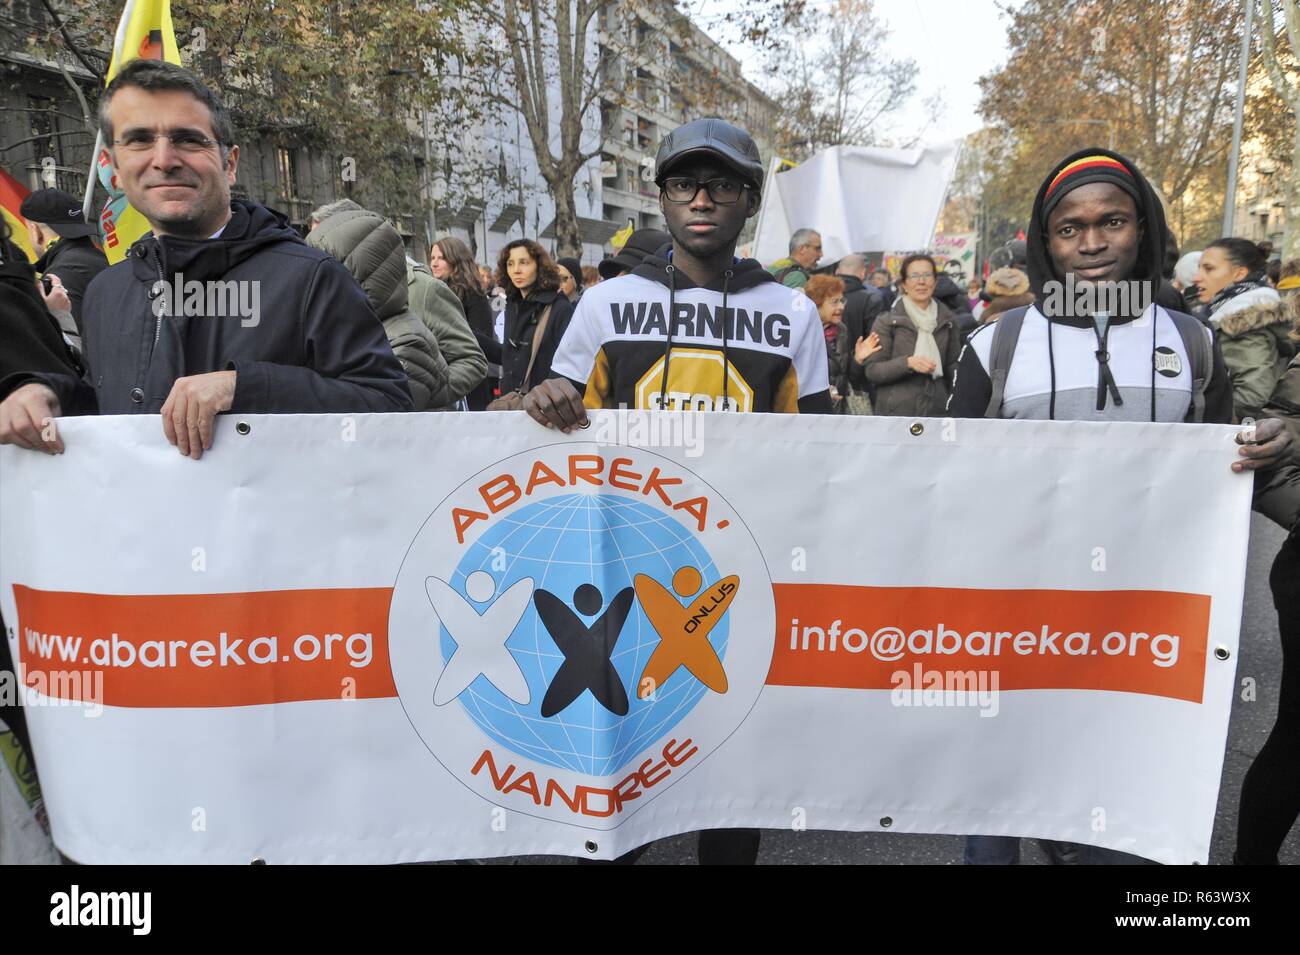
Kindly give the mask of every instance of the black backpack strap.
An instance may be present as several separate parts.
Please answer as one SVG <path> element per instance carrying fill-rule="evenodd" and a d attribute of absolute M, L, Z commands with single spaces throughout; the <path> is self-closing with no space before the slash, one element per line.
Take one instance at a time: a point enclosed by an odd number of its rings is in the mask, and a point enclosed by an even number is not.
<path fill-rule="evenodd" d="M 1166 311 L 1178 330 L 1191 367 L 1192 384 L 1191 405 L 1191 422 L 1198 423 L 1204 422 L 1205 402 L 1205 393 L 1212 373 L 1213 361 L 1210 343 L 1204 325 L 1194 317 L 1175 311 Z"/>
<path fill-rule="evenodd" d="M 1003 313 L 996 318 L 990 350 L 988 372 L 991 384 L 991 396 L 984 418 L 997 418 L 1001 416 L 1007 376 L 1029 306 L 1023 306 Z"/>

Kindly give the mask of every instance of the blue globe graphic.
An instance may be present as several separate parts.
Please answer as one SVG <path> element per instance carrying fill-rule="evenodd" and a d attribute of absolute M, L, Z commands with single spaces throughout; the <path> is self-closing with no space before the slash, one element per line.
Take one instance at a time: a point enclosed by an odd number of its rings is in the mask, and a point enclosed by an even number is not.
<path fill-rule="evenodd" d="M 491 574 L 496 584 L 493 600 L 516 582 L 527 577 L 574 609 L 574 592 L 582 584 L 594 585 L 600 591 L 602 603 L 594 615 L 577 614 L 584 624 L 592 624 L 620 591 L 633 585 L 636 574 L 647 574 L 671 590 L 672 574 L 685 565 L 698 569 L 706 587 L 722 577 L 692 532 L 670 516 L 638 500 L 607 494 L 569 494 L 534 502 L 504 516 L 469 547 L 449 582 L 464 597 L 467 576 L 479 570 Z M 633 604 L 610 657 L 630 700 L 627 715 L 617 717 L 585 690 L 567 707 L 547 720 L 540 716 L 541 702 L 564 658 L 529 601 L 528 609 L 505 644 L 521 667 L 530 689 L 530 703 L 519 706 L 480 675 L 457 699 L 471 719 L 492 739 L 510 751 L 550 766 L 594 776 L 612 776 L 673 727 L 710 691 L 683 667 L 661 685 L 653 699 L 639 700 L 636 692 L 644 667 L 660 640 L 637 600 Z M 708 639 L 725 662 L 730 614 L 717 622 Z M 440 650 L 445 663 L 457 646 L 445 626 L 440 631 Z M 480 614 L 489 604 L 474 604 Z"/>

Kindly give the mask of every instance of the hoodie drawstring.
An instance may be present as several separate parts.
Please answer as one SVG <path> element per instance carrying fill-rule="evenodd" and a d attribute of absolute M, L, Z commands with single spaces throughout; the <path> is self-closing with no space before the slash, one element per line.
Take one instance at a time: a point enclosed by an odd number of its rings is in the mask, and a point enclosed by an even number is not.
<path fill-rule="evenodd" d="M 1049 420 L 1055 420 L 1056 380 L 1053 345 L 1053 330 L 1054 324 L 1050 319 L 1047 322 L 1048 332 L 1049 369 L 1050 377 Z"/>
<path fill-rule="evenodd" d="M 1151 365 L 1151 385 L 1150 389 L 1151 399 L 1151 419 L 1153 423 L 1157 420 L 1156 415 L 1156 363 L 1157 327 L 1158 315 L 1153 302 L 1152 307 L 1152 342 Z"/>
<path fill-rule="evenodd" d="M 723 346 L 723 411 L 730 411 L 729 390 L 729 373 L 730 369 L 728 345 L 727 318 L 727 300 L 730 281 L 734 274 L 733 269 L 727 269 L 724 273 L 724 279 L 722 295 L 722 316 Z"/>
<path fill-rule="evenodd" d="M 1108 340 L 1109 328 L 1108 320 L 1105 331 L 1099 330 L 1094 323 L 1094 329 L 1098 347 L 1095 353 L 1098 363 L 1098 376 L 1096 410 L 1101 411 L 1105 409 L 1108 390 L 1117 408 L 1123 405 L 1122 397 L 1109 366 Z"/>
<path fill-rule="evenodd" d="M 673 342 L 675 311 L 675 267 L 670 263 L 665 269 L 669 278 L 670 297 L 668 315 L 668 332 L 664 355 L 664 366 L 661 380 L 660 401 L 660 410 L 667 410 L 666 393 Z M 723 410 L 730 410 L 729 387 L 729 337 L 727 329 L 727 305 L 730 282 L 734 275 L 734 270 L 729 268 L 724 273 L 721 314 L 722 318 L 723 351 Z"/>
<path fill-rule="evenodd" d="M 675 267 L 671 263 L 665 267 L 669 278 L 670 296 L 668 315 L 668 332 L 664 355 L 664 365 L 661 383 L 660 404 L 660 410 L 666 410 L 666 392 L 673 341 L 673 336 L 675 312 Z"/>

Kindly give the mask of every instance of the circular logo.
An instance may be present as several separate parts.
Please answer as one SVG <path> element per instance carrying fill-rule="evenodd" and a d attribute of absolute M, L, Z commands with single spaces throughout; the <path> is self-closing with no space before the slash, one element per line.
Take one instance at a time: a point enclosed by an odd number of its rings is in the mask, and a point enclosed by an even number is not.
<path fill-rule="evenodd" d="M 1156 371 L 1164 377 L 1175 378 L 1179 376 L 1182 371 L 1182 361 L 1178 353 L 1168 346 L 1160 346 L 1155 349 L 1153 357 Z"/>
<path fill-rule="evenodd" d="M 708 757 L 741 723 L 756 701 L 770 664 L 775 618 L 771 582 L 757 544 L 724 498 L 681 464 L 643 449 L 582 443 L 550 446 L 499 461 L 460 486 L 426 520 L 408 551 L 395 585 L 389 623 L 391 662 L 399 697 L 417 733 L 444 767 L 475 792 L 508 809 L 593 828 L 611 828 Z"/>

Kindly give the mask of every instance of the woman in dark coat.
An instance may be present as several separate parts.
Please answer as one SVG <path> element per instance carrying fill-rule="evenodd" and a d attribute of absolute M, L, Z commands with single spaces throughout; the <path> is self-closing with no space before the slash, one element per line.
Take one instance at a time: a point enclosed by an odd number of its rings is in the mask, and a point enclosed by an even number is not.
<path fill-rule="evenodd" d="M 956 315 L 934 297 L 938 270 L 929 255 L 913 255 L 905 259 L 900 274 L 901 294 L 890 311 L 879 316 L 873 327 L 880 340 L 880 349 L 863 363 L 865 375 L 877 387 L 873 413 L 880 415 L 935 417 L 944 415 L 962 343 Z"/>
<path fill-rule="evenodd" d="M 572 304 L 559 291 L 559 273 L 554 261 L 541 245 L 529 239 L 516 239 L 504 247 L 498 258 L 497 281 L 506 291 L 505 341 L 502 346 L 501 396 L 493 410 L 512 410 L 518 407 L 524 393 L 550 376 L 550 367 L 557 347 L 572 314 Z M 537 338 L 539 326 L 545 324 Z"/>

